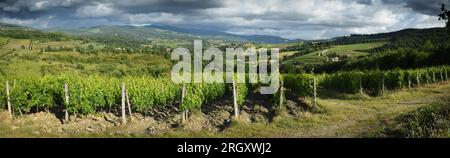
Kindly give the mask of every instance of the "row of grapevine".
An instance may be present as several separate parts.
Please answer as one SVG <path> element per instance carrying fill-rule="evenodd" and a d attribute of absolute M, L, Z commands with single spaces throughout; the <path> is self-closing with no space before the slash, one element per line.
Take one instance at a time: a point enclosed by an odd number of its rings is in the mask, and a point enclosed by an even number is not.
<path fill-rule="evenodd" d="M 181 106 L 182 109 L 185 110 L 199 109 L 201 106 L 223 96 L 226 92 L 226 84 L 218 83 L 215 83 L 211 84 L 187 84 L 186 89 L 186 96 L 184 101 L 183 99 L 183 103 Z"/>
<path fill-rule="evenodd" d="M 4 92 L 6 88 L 5 89 L 5 85 L 1 84 L 0 85 L 0 106 L 1 104 L 0 108 L 5 109 L 4 106 L 6 106 L 6 101 L 5 96 L 6 96 L 5 92 Z M 4 83 L 3 81 L 2 83 Z"/>
<path fill-rule="evenodd" d="M 416 69 L 407 70 L 395 69 L 397 70 L 383 71 L 376 70 L 372 71 L 357 71 L 339 72 L 331 74 L 327 74 L 324 80 L 319 84 L 323 87 L 327 89 L 333 89 L 341 92 L 348 93 L 355 93 L 359 92 L 364 91 L 369 94 L 378 95 L 382 93 L 384 89 L 389 90 L 397 90 L 402 88 L 406 88 L 415 87 L 424 84 L 428 84 L 440 82 L 449 80 L 448 79 L 450 71 L 450 67 L 446 66 L 439 67 L 435 67 Z"/>
<path fill-rule="evenodd" d="M 34 77 L 25 77 L 15 80 L 12 84 L 10 81 L 10 94 L 11 102 L 15 107 L 21 111 L 28 112 L 33 108 L 44 108 L 48 109 L 53 107 L 57 103 L 61 103 L 63 97 L 58 97 L 61 91 L 54 89 L 60 82 L 55 78 L 45 77 L 41 79 Z"/>
<path fill-rule="evenodd" d="M 384 73 L 376 70 L 377 71 L 368 71 L 362 72 L 358 71 L 340 72 L 335 73 L 331 74 L 327 74 L 323 81 L 318 84 L 323 87 L 327 89 L 331 89 L 336 90 L 340 92 L 347 93 L 355 93 L 360 92 L 364 89 L 365 93 L 376 94 L 382 91 L 382 82 Z M 392 77 L 388 77 L 387 82 Z"/>
<path fill-rule="evenodd" d="M 364 73 L 360 72 L 353 71 L 349 72 L 339 72 L 332 74 L 327 75 L 323 81 L 322 80 L 321 85 L 324 87 L 341 90 L 341 92 L 350 93 L 355 93 L 359 90 L 361 82 L 364 80 L 363 75 L 364 77 Z M 373 74 L 368 74 L 366 73 L 367 77 L 368 76 Z M 366 82 L 370 82 L 369 80 Z"/>
<path fill-rule="evenodd" d="M 285 84 L 283 86 L 291 90 L 297 94 L 297 95 L 304 96 L 311 96 L 313 92 L 313 80 L 315 76 L 311 74 L 286 74 L 282 75 L 283 84 Z M 317 76 L 316 76 L 316 78 L 322 78 Z"/>
<path fill-rule="evenodd" d="M 30 112 L 31 109 L 50 109 L 58 105 L 62 106 L 70 112 L 86 114 L 101 110 L 107 110 L 118 103 L 120 98 L 120 82 L 118 79 L 95 76 L 84 77 L 68 76 L 46 76 L 42 78 L 36 77 L 24 77 L 15 80 L 15 84 L 11 85 L 10 92 L 11 103 L 15 109 L 25 112 Z M 69 105 L 65 105 L 64 89 L 64 85 L 66 82 L 69 86 L 70 92 L 70 100 Z M 3 98 L 6 95 L 2 94 Z M 2 83 L 2 90 L 4 87 Z"/>
<path fill-rule="evenodd" d="M 72 113 L 86 114 L 101 111 L 107 111 L 117 109 L 121 102 L 121 84 L 123 81 L 126 85 L 133 111 L 143 113 L 156 106 L 163 106 L 173 104 L 181 99 L 181 84 L 175 84 L 168 78 L 133 77 L 115 78 L 93 75 L 95 76 L 56 76 L 34 77 L 25 77 L 14 80 L 10 80 L 10 101 L 16 111 L 28 113 L 33 109 L 51 109 L 56 107 L 60 109 L 65 109 Z M 315 79 L 317 84 L 326 89 L 333 89 L 341 92 L 350 93 L 355 93 L 363 91 L 368 94 L 379 95 L 384 89 L 393 90 L 404 88 L 445 81 L 449 80 L 450 67 L 446 66 L 436 67 L 408 70 L 372 71 L 357 71 L 341 72 L 330 74 L 319 75 L 307 74 L 288 74 L 282 75 L 282 80 L 284 87 L 301 96 L 312 96 L 314 87 L 313 80 Z M 205 83 L 203 84 L 186 84 L 186 95 L 180 109 L 187 110 L 199 109 L 202 106 L 217 99 L 222 97 L 226 94 L 232 96 L 231 84 L 218 83 L 210 84 Z M 237 83 L 237 100 L 239 105 L 242 105 L 249 91 L 249 84 Z M 0 90 L 0 105 L 6 105 L 5 79 L 1 79 Z M 69 105 L 65 104 L 64 84 L 67 84 L 69 88 Z"/>
<path fill-rule="evenodd" d="M 129 92 L 131 103 L 135 109 L 136 112 L 144 112 L 148 110 L 154 106 L 162 106 L 172 104 L 180 99 L 181 95 L 181 85 L 172 83 L 170 79 L 166 78 L 157 78 L 141 77 L 133 78 L 129 77 L 125 79 L 125 81 Z"/>
<path fill-rule="evenodd" d="M 102 111 L 118 110 L 117 109 L 121 103 L 121 84 L 123 81 L 126 85 L 133 111 L 143 113 L 156 106 L 163 106 L 173 104 L 181 100 L 181 91 L 182 85 L 173 83 L 170 78 L 133 77 L 117 78 L 98 76 L 63 76 L 25 77 L 14 80 L 14 85 L 10 82 L 10 101 L 14 108 L 14 111 L 20 111 L 28 114 L 32 109 L 50 109 L 55 108 L 67 110 L 71 113 L 87 114 Z M 210 84 L 186 84 L 186 95 L 183 102 L 180 106 L 182 110 L 191 110 L 198 109 L 202 106 L 223 96 L 228 93 L 232 96 L 231 90 L 227 90 L 227 86 L 231 88 L 231 84 L 218 83 Z M 248 88 L 246 84 L 237 84 L 238 100 L 239 105 L 242 105 L 248 92 Z M 6 105 L 5 84 L 6 80 L 2 79 L 0 98 L 0 105 Z M 66 83 L 69 88 L 69 105 L 66 104 L 64 89 Z"/>
<path fill-rule="evenodd" d="M 70 100 L 69 105 L 65 105 L 69 112 L 80 113 L 85 114 L 103 110 L 108 110 L 113 109 L 113 106 L 118 104 L 120 100 L 120 80 L 116 79 L 106 78 L 98 76 L 92 76 L 80 78 L 80 77 L 71 77 L 63 77 L 58 80 L 60 80 L 59 84 L 49 84 L 48 86 L 59 91 L 61 95 L 56 95 L 56 97 L 63 97 L 62 92 L 63 82 L 68 84 L 69 88 L 69 92 Z M 28 87 L 25 84 L 24 87 Z"/>
<path fill-rule="evenodd" d="M 236 84 L 237 94 L 237 101 L 238 105 L 243 105 L 244 102 L 248 94 L 248 92 L 250 88 L 251 87 L 247 84 L 245 83 L 238 83 Z M 232 84 L 228 84 L 227 87 L 227 91 L 226 93 L 230 95 L 232 95 Z"/>

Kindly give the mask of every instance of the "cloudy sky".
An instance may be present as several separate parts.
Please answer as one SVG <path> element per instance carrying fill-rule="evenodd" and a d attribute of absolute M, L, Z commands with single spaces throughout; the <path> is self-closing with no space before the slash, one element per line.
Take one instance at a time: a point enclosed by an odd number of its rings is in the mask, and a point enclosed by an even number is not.
<path fill-rule="evenodd" d="M 405 28 L 416 28 L 439 27 L 444 26 L 444 22 L 437 19 L 441 3 L 450 4 L 450 0 L 0 0 L 0 21 L 30 26 L 38 28 L 63 27 L 87 27 L 101 25 L 134 25 L 157 24 L 196 28 L 203 28 L 241 34 L 255 34 L 274 35 L 292 39 L 296 38 L 305 39 L 320 39 L 356 33 L 361 34 L 366 34 L 399 30 Z"/>

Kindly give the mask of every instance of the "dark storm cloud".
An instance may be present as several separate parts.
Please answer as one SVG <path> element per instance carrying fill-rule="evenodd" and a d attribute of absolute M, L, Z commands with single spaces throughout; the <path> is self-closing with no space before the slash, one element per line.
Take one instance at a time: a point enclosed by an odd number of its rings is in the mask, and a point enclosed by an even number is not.
<path fill-rule="evenodd" d="M 372 4 L 372 0 L 358 0 L 357 2 L 360 4 L 371 5 Z"/>
<path fill-rule="evenodd" d="M 289 38 L 304 38 L 308 39 L 323 38 L 350 33 L 371 33 L 391 31 L 409 27 L 433 27 L 440 26 L 436 16 L 439 12 L 441 3 L 446 3 L 450 5 L 450 0 L 322 0 L 204 0 L 0 0 L 0 22 L 6 22 L 35 27 L 86 27 L 100 25 L 159 24 L 186 27 L 202 28 L 246 34 L 265 34 L 283 36 Z"/>
<path fill-rule="evenodd" d="M 218 8 L 223 6 L 222 0 L 210 0 L 206 1 L 200 0 L 0 0 L 0 19 L 3 18 L 18 20 L 33 20 L 37 21 L 41 20 L 52 21 L 49 25 L 45 25 L 45 27 L 52 26 L 59 26 L 69 24 L 71 24 L 66 26 L 78 26 L 83 25 L 88 26 L 92 26 L 104 24 L 126 24 L 126 21 L 120 21 L 120 15 L 124 15 L 160 13 L 181 14 L 195 16 L 204 16 L 198 11 L 200 10 L 212 8 Z"/>
<path fill-rule="evenodd" d="M 117 11 L 133 14 L 161 12 L 179 14 L 201 14 L 200 10 L 204 9 L 225 7 L 222 0 L 53 0 L 49 1 L 43 0 L 0 0 L 0 16 L 12 17 L 21 19 L 38 17 L 52 14 L 57 15 L 73 14 L 77 8 L 85 6 L 90 6 L 98 4 L 108 4 Z M 383 3 L 388 4 L 403 5 L 412 9 L 417 12 L 429 15 L 434 15 L 439 14 L 439 11 L 441 4 L 446 4 L 450 5 L 450 0 L 381 0 Z M 356 0 L 360 4 L 371 5 L 373 4 L 372 0 Z"/>
<path fill-rule="evenodd" d="M 198 10 L 213 8 L 218 8 L 224 6 L 223 1 L 221 0 L 206 0 L 208 1 L 202 0 L 155 0 L 151 1 L 145 0 L 134 0 L 130 1 L 118 1 L 112 4 L 114 7 L 125 12 L 134 14 L 139 13 L 151 13 L 155 12 L 176 13 L 189 13 L 194 12 Z"/>
<path fill-rule="evenodd" d="M 412 9 L 417 12 L 429 15 L 436 15 L 440 13 L 440 8 L 442 4 L 447 4 L 445 5 L 450 6 L 450 0 L 381 0 L 385 3 L 390 4 L 397 4 L 404 5 L 407 7 Z"/>
<path fill-rule="evenodd" d="M 92 2 L 81 0 L 56 0 L 50 1 L 28 0 L 4 0 L 0 2 L 0 15 L 4 17 L 16 18 L 21 19 L 25 19 L 38 18 L 44 16 L 51 16 L 66 17 L 69 15 L 74 13 L 74 10 L 84 5 L 88 5 Z"/>
<path fill-rule="evenodd" d="M 224 5 L 221 0 L 211 0 L 207 1 L 199 0 L 54 0 L 50 1 L 40 0 L 2 0 L 0 3 L 0 13 L 9 17 L 26 18 L 33 18 L 48 14 L 49 13 L 53 13 L 57 15 L 63 12 L 72 13 L 78 8 L 86 6 L 93 6 L 101 4 L 107 4 L 117 11 L 134 14 L 141 13 L 152 13 L 156 12 L 175 13 L 191 13 L 197 10 L 220 7 Z"/>

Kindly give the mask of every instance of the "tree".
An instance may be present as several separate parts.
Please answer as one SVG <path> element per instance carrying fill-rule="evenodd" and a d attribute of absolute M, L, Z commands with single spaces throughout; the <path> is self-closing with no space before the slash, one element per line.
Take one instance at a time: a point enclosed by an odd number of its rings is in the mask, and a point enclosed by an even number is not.
<path fill-rule="evenodd" d="M 435 47 L 434 46 L 432 42 L 430 41 L 432 40 L 427 39 L 429 40 L 426 40 L 422 46 L 422 50 L 425 51 L 430 51 L 434 50 Z"/>
<path fill-rule="evenodd" d="M 88 47 L 89 50 L 93 50 L 94 48 L 95 47 L 91 44 L 89 44 Z"/>
<path fill-rule="evenodd" d="M 450 26 L 449 21 L 450 15 L 450 11 L 445 8 L 445 4 L 442 4 L 441 10 L 441 14 L 439 14 L 439 20 L 444 20 L 448 21 L 446 23 L 447 32 L 449 32 L 450 34 Z"/>

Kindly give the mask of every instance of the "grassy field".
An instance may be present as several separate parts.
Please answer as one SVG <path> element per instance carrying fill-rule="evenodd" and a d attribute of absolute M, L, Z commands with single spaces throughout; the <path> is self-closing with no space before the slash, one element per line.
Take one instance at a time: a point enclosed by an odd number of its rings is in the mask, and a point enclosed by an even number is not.
<path fill-rule="evenodd" d="M 0 75 L 7 76 L 11 78 L 31 75 L 38 76 L 46 74 L 60 74 L 64 73 L 77 74 L 92 74 L 97 73 L 118 76 L 125 74 L 131 75 L 148 73 L 148 75 L 153 75 L 150 73 L 157 73 L 170 70 L 171 62 L 163 57 L 158 55 L 146 54 L 139 54 L 107 53 L 102 52 L 87 54 L 82 54 L 73 50 L 76 46 L 85 48 L 91 45 L 96 49 L 100 50 L 105 45 L 91 42 L 85 43 L 77 40 L 67 41 L 33 42 L 33 50 L 27 50 L 30 40 L 18 39 L 10 39 L 6 45 L 7 38 L 1 38 L 0 43 L 4 43 L 1 48 L 0 55 Z M 61 50 L 49 52 L 41 52 L 48 47 L 55 48 L 62 48 L 60 47 L 71 48 L 68 50 Z"/>
<path fill-rule="evenodd" d="M 1 74 L 10 76 L 39 75 L 61 73 L 74 73 L 78 74 L 82 73 L 87 74 L 102 72 L 114 75 L 133 74 L 137 72 L 152 71 L 147 73 L 157 73 L 163 71 L 169 71 L 171 65 L 170 61 L 159 56 L 146 54 L 133 54 L 129 55 L 119 54 L 115 54 L 99 52 L 95 54 L 81 54 L 78 52 L 69 50 L 52 52 L 40 52 L 48 47 L 55 48 L 72 48 L 79 47 L 84 48 L 91 46 L 97 49 L 104 48 L 103 44 L 91 42 L 84 42 L 80 40 L 62 41 L 51 41 L 47 42 L 33 41 L 33 50 L 27 50 L 30 40 L 24 39 L 13 39 L 1 38 L 0 43 L 3 43 L 0 53 L 0 62 Z M 325 57 L 317 55 L 320 54 L 335 53 L 346 54 L 354 56 L 360 56 L 365 53 L 356 52 L 355 50 L 369 49 L 384 44 L 382 43 L 369 43 L 367 44 L 360 44 L 336 46 L 327 50 L 323 50 L 307 54 L 303 56 L 287 61 L 289 62 L 298 61 L 306 63 L 312 63 L 317 64 L 325 62 Z M 294 45 L 298 45 L 298 43 L 287 43 L 285 44 L 257 44 L 251 45 L 256 47 L 279 48 L 283 48 Z M 160 43 L 167 45 L 176 46 L 175 41 L 154 41 L 153 44 L 160 45 Z M 298 52 L 292 51 L 280 53 L 280 59 L 293 55 Z"/>
<path fill-rule="evenodd" d="M 8 40 L 8 38 L 4 38 L 0 37 L 0 47 L 1 49 L 3 45 L 7 44 Z"/>
<path fill-rule="evenodd" d="M 374 48 L 379 47 L 385 44 L 385 42 L 375 42 L 371 43 L 354 44 L 350 45 L 342 45 L 336 46 L 330 49 L 325 53 L 323 55 L 335 53 L 338 55 L 348 55 L 352 57 L 364 56 L 368 54 L 366 53 L 356 51 L 359 50 L 366 50 Z"/>
<path fill-rule="evenodd" d="M 9 43 L 3 46 L 2 49 L 6 50 L 17 49 L 21 49 L 22 46 L 27 47 L 29 43 L 30 40 L 22 39 L 11 39 L 13 38 L 9 39 Z"/>
<path fill-rule="evenodd" d="M 326 55 L 333 54 L 339 55 L 341 56 L 345 55 L 351 57 L 349 58 L 354 58 L 367 55 L 367 53 L 359 52 L 357 51 L 360 50 L 365 50 L 374 48 L 379 47 L 385 44 L 385 42 L 375 42 L 371 43 L 365 43 L 359 44 L 343 45 L 333 46 L 332 48 L 318 51 L 306 54 L 302 56 L 286 61 L 287 63 L 292 62 L 302 62 L 308 64 L 319 64 L 327 61 Z"/>
<path fill-rule="evenodd" d="M 302 56 L 286 61 L 285 63 L 296 62 L 300 62 L 308 64 L 318 64 L 322 63 L 326 61 L 326 58 L 318 55 L 319 53 L 327 51 L 325 50 L 321 50 L 319 51 L 318 51 L 306 54 Z"/>
<path fill-rule="evenodd" d="M 291 46 L 299 45 L 299 42 L 293 42 L 289 43 L 275 44 L 255 44 L 254 46 L 258 48 L 279 48 L 281 49 Z"/>

